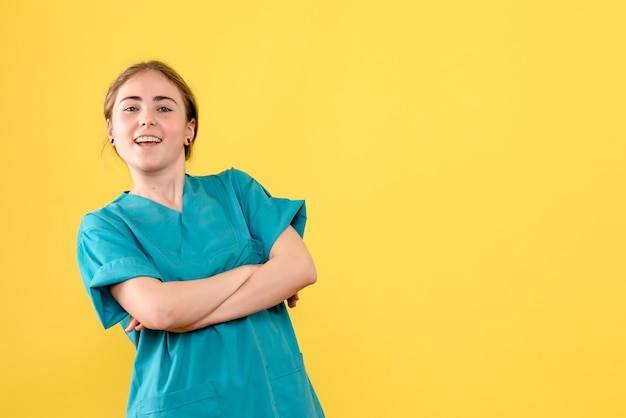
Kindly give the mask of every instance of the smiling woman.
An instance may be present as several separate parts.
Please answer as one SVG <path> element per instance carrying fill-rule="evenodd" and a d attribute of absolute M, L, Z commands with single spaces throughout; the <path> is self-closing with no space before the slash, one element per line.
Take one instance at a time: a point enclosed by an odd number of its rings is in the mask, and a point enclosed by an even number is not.
<path fill-rule="evenodd" d="M 174 173 L 184 172 L 186 157 L 190 154 L 184 150 L 189 149 L 195 136 L 196 117 L 188 118 L 181 91 L 164 74 L 157 70 L 147 69 L 133 76 L 120 86 L 113 104 L 110 115 L 107 119 L 108 135 L 118 154 L 127 165 L 134 181 L 132 193 L 154 199 L 152 187 L 142 187 L 145 183 L 142 178 L 147 175 L 171 178 Z M 176 201 L 176 208 L 180 210 L 180 201 Z M 157 196 L 158 200 L 164 196 Z"/>
<path fill-rule="evenodd" d="M 185 174 L 185 162 L 197 133 L 197 109 L 193 95 L 180 76 L 160 61 L 132 66 L 114 82 L 105 99 L 105 113 L 109 139 L 130 171 L 134 186 L 106 207 L 84 216 L 78 235 L 78 263 L 85 286 L 103 325 L 107 328 L 121 322 L 137 349 L 126 417 L 295 417 L 323 418 L 324 413 L 310 383 L 284 301 L 295 308 L 299 291 L 317 280 L 315 266 L 302 238 L 306 221 L 305 202 L 274 198 L 254 179 L 242 171 L 232 169 L 216 175 L 196 177 Z"/>
<path fill-rule="evenodd" d="M 157 61 L 149 61 L 136 64 L 131 66 L 120 75 L 110 87 L 105 97 L 104 110 L 104 116 L 108 124 L 112 119 L 114 107 L 116 100 L 119 96 L 124 97 L 119 91 L 128 81 L 141 73 L 152 71 L 159 73 L 170 83 L 175 87 L 182 99 L 177 105 L 182 105 L 184 109 L 187 121 L 194 121 L 194 130 L 193 135 L 185 148 L 185 158 L 189 159 L 191 155 L 192 146 L 198 131 L 198 113 L 196 101 L 193 93 L 184 80 L 176 71 L 164 63 Z M 168 99 L 168 96 L 155 96 L 152 100 Z M 129 96 L 128 99 L 142 99 L 137 96 Z M 113 139 L 110 134 L 108 139 Z"/>

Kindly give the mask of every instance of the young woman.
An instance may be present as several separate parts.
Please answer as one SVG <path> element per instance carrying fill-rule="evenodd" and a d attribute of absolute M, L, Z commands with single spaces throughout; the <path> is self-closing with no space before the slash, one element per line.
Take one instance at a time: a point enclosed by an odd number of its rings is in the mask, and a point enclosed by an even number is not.
<path fill-rule="evenodd" d="M 274 198 L 250 176 L 233 168 L 216 175 L 196 177 L 185 174 L 185 162 L 189 158 L 198 130 L 197 106 L 193 94 L 182 78 L 171 68 L 161 62 L 154 61 L 132 65 L 117 78 L 106 95 L 104 112 L 111 144 L 127 166 L 132 178 L 132 188 L 103 208 L 85 215 L 79 230 L 77 252 L 82 279 L 102 324 L 107 328 L 121 322 L 136 347 L 136 351 L 126 417 L 255 417 L 323 418 L 324 414 L 307 375 L 284 301 L 295 307 L 300 290 L 316 281 L 316 271 L 310 255 L 301 238 L 306 221 L 305 202 Z"/>

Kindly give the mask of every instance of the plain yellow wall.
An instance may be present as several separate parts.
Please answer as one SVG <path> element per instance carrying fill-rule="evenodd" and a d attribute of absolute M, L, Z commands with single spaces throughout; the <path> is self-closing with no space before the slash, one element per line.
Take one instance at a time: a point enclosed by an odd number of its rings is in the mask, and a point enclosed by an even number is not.
<path fill-rule="evenodd" d="M 0 313 L 3 321 L 0 348 L 0 417 L 120 417 L 125 407 L 133 350 L 120 328 L 103 331 L 82 286 L 75 262 L 75 236 L 82 215 L 109 202 L 130 185 L 125 168 L 109 150 L 101 151 L 105 130 L 101 107 L 107 86 L 129 63 L 157 57 L 177 67 L 195 91 L 200 103 L 200 130 L 190 173 L 206 175 L 235 165 L 256 177 L 278 196 L 308 199 L 309 224 L 305 238 L 318 264 L 319 283 L 303 292 L 299 307 L 292 314 L 308 369 L 329 417 L 568 417 L 626 417 L 626 221 L 626 140 L 624 129 L 626 86 L 626 8 L 622 1 L 500 1 L 161 1 L 3 1 L 1 6 L 0 171 L 2 183 Z"/>

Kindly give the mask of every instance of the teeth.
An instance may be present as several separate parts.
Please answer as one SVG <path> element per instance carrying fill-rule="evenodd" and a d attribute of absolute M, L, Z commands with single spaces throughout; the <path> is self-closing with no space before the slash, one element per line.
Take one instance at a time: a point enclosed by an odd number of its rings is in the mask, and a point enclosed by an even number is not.
<path fill-rule="evenodd" d="M 162 140 L 160 138 L 152 136 L 143 136 L 136 139 L 135 138 L 135 143 L 160 143 Z"/>

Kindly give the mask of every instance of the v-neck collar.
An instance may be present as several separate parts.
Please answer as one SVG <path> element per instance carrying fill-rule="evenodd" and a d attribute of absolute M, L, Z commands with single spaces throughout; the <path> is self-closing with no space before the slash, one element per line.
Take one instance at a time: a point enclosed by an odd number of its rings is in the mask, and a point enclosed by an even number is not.
<path fill-rule="evenodd" d="M 139 202 L 143 202 L 147 205 L 159 207 L 179 215 L 182 215 L 185 207 L 185 202 L 188 190 L 188 185 L 189 175 L 185 173 L 185 179 L 183 188 L 183 192 L 181 200 L 181 211 L 172 208 L 168 206 L 146 197 L 134 194 L 131 194 L 129 190 L 124 191 L 121 196 L 124 199 L 131 199 Z"/>

